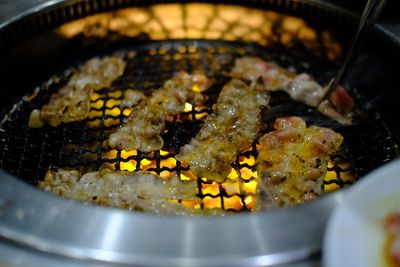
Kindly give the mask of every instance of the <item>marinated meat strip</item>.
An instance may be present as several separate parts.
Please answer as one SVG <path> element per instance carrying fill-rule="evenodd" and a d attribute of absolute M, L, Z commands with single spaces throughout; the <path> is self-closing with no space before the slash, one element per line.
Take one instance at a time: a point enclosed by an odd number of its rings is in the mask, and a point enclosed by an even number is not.
<path fill-rule="evenodd" d="M 400 266 L 400 213 L 394 213 L 392 214 L 386 218 L 384 226 L 385 226 L 386 233 L 388 234 L 390 243 L 388 249 L 389 250 L 385 252 L 388 254 L 392 264 L 393 264 L 393 267 L 397 267 Z"/>
<path fill-rule="evenodd" d="M 307 128 L 305 123 L 300 117 L 287 117 L 276 119 L 274 126 L 275 130 L 266 134 L 260 138 L 258 148 L 259 154 L 257 160 L 257 168 L 259 180 L 258 185 L 258 192 L 259 196 L 257 208 L 261 209 L 275 207 L 288 206 L 302 203 L 319 197 L 323 191 L 323 183 L 327 170 L 327 164 L 329 157 L 337 151 L 342 143 L 344 137 L 330 129 L 313 126 Z"/>
<path fill-rule="evenodd" d="M 213 107 L 213 112 L 205 121 L 204 125 L 196 136 L 189 143 L 183 146 L 176 158 L 189 164 L 192 172 L 199 177 L 205 177 L 212 180 L 221 181 L 225 179 L 231 170 L 231 165 L 236 159 L 239 153 L 250 147 L 252 143 L 256 138 L 262 126 L 261 117 L 261 107 L 269 104 L 269 95 L 259 83 L 255 83 L 251 86 L 246 85 L 246 83 L 237 79 L 233 79 L 227 84 L 223 88 L 216 103 Z"/>
<path fill-rule="evenodd" d="M 32 111 L 28 123 L 29 127 L 36 128 L 42 127 L 46 122 L 55 128 L 62 123 L 66 123 L 84 120 L 88 115 L 90 107 L 90 98 L 93 91 L 111 86 L 112 82 L 123 74 L 126 64 L 121 58 L 115 57 L 106 57 L 102 59 L 96 58 L 90 60 L 84 64 L 74 73 L 65 86 L 53 94 L 47 104 L 43 106 L 41 110 L 36 109 Z"/>
<path fill-rule="evenodd" d="M 39 187 L 47 191 L 60 196 L 68 198 L 101 205 L 132 210 L 146 211 L 164 215 L 195 215 L 202 212 L 185 206 L 180 203 L 174 202 L 170 200 L 192 200 L 196 198 L 197 185 L 196 181 L 185 182 L 180 180 L 175 176 L 167 180 L 145 171 L 130 172 L 103 170 L 96 172 L 90 172 L 81 176 L 78 170 L 69 170 L 60 169 L 56 170 L 49 170 L 46 175 L 44 181 L 39 182 Z"/>
<path fill-rule="evenodd" d="M 186 102 L 190 102 L 194 105 L 199 105 L 205 101 L 205 96 L 199 93 L 207 89 L 209 83 L 207 78 L 203 75 L 199 74 L 195 74 L 191 75 L 185 72 L 180 72 L 171 79 L 165 82 L 162 88 L 155 91 L 151 96 L 147 98 L 134 108 L 130 116 L 126 119 L 121 127 L 114 133 L 110 135 L 109 144 L 112 148 L 117 148 L 127 150 L 139 150 L 146 152 L 162 149 L 163 141 L 160 135 L 165 127 L 165 121 L 168 115 L 176 115 L 183 112 Z"/>
<path fill-rule="evenodd" d="M 352 114 L 351 112 L 353 103 L 352 99 L 341 86 L 333 93 L 329 103 L 320 103 L 327 90 L 320 85 L 309 75 L 304 73 L 298 74 L 282 68 L 274 64 L 265 61 L 259 58 L 251 57 L 244 57 L 236 60 L 233 68 L 231 72 L 231 76 L 237 78 L 252 81 L 260 77 L 264 80 L 267 90 L 272 91 L 285 91 L 293 100 L 301 102 L 312 107 L 317 107 L 321 113 L 343 124 L 351 124 Z"/>

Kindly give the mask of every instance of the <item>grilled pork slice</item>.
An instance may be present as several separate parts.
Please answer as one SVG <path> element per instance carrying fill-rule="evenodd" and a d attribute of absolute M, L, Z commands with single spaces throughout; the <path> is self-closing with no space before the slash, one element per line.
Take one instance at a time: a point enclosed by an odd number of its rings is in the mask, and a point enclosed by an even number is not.
<path fill-rule="evenodd" d="M 312 77 L 305 73 L 299 74 L 290 71 L 256 57 L 244 57 L 236 60 L 233 68 L 231 72 L 231 76 L 237 78 L 252 81 L 260 77 L 264 80 L 267 90 L 272 91 L 285 91 L 293 100 L 301 102 L 312 107 L 317 107 L 321 113 L 345 125 L 351 124 L 352 116 L 351 109 L 352 111 L 353 100 L 341 86 L 337 91 L 333 93 L 328 105 L 327 103 L 320 103 L 325 94 L 327 89 L 318 84 Z"/>
<path fill-rule="evenodd" d="M 269 95 L 260 84 L 254 83 L 251 87 L 242 81 L 234 79 L 227 83 L 223 88 L 216 103 L 213 107 L 213 112 L 205 121 L 204 125 L 196 136 L 189 143 L 182 147 L 181 151 L 175 158 L 189 164 L 192 172 L 199 177 L 205 177 L 211 180 L 220 181 L 224 180 L 227 176 L 232 168 L 231 164 L 235 161 L 239 153 L 250 147 L 252 143 L 256 138 L 262 126 L 261 117 L 261 107 L 269 104 Z"/>
<path fill-rule="evenodd" d="M 127 150 L 139 150 L 146 152 L 162 149 L 163 144 L 163 140 L 160 135 L 165 127 L 165 121 L 168 115 L 176 115 L 183 112 L 186 102 L 190 102 L 195 105 L 205 102 L 205 97 L 200 92 L 206 90 L 209 84 L 208 80 L 204 75 L 198 74 L 191 75 L 185 72 L 181 72 L 164 83 L 163 87 L 155 91 L 151 96 L 147 98 L 134 108 L 130 116 L 126 119 L 121 127 L 114 133 L 110 135 L 109 144 L 112 148 L 117 148 Z"/>
<path fill-rule="evenodd" d="M 299 117 L 277 118 L 274 125 L 275 130 L 266 134 L 260 138 L 258 148 L 259 154 L 257 160 L 257 169 L 259 178 L 258 187 L 258 191 L 259 197 L 257 207 L 261 209 L 299 204 L 319 197 L 323 191 L 323 183 L 327 170 L 327 163 L 330 156 L 338 150 L 344 138 L 339 134 L 330 129 L 313 126 L 307 128 L 305 122 Z"/>
<path fill-rule="evenodd" d="M 126 64 L 121 58 L 115 57 L 106 57 L 102 59 L 96 58 L 90 60 L 84 64 L 74 73 L 65 86 L 53 94 L 47 104 L 43 106 L 41 110 L 36 109 L 32 111 L 28 123 L 29 127 L 36 128 L 42 127 L 46 122 L 55 128 L 62 123 L 66 123 L 84 120 L 88 115 L 90 107 L 90 97 L 93 91 L 108 87 L 119 77 L 123 74 Z"/>
<path fill-rule="evenodd" d="M 78 170 L 69 170 L 59 169 L 57 170 L 49 170 L 46 175 L 44 181 L 39 182 L 39 187 L 55 194 L 63 197 L 106 206 L 133 210 L 137 210 L 151 212 L 163 215 L 194 215 L 202 213 L 202 211 L 187 207 L 180 203 L 176 200 L 193 200 L 196 196 L 197 185 L 196 181 L 185 182 L 180 180 L 175 176 L 167 180 L 145 171 L 128 172 L 118 171 L 103 170 L 96 172 L 90 172 L 81 176 Z M 175 203 L 170 201 L 175 199 Z"/>

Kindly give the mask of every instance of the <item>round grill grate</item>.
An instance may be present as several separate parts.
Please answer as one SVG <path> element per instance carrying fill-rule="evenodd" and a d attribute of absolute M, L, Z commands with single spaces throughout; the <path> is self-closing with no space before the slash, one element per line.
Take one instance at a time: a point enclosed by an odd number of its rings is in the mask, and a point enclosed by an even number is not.
<path fill-rule="evenodd" d="M 31 129 L 26 126 L 30 112 L 35 108 L 40 108 L 67 80 L 71 70 L 51 79 L 38 88 L 33 99 L 27 97 L 15 105 L 13 109 L 6 114 L 0 126 L 0 166 L 11 173 L 32 184 L 43 178 L 47 170 L 52 167 L 74 168 L 84 172 L 106 167 L 131 171 L 138 169 L 151 171 L 165 178 L 177 175 L 183 179 L 194 179 L 188 168 L 173 158 L 181 146 L 189 142 L 202 126 L 204 118 L 209 114 L 221 88 L 230 79 L 225 75 L 232 68 L 235 58 L 243 56 L 256 56 L 277 62 L 281 66 L 311 73 L 321 81 L 330 70 L 330 66 L 305 60 L 301 55 L 296 55 L 277 49 L 266 48 L 258 45 L 235 42 L 196 40 L 186 41 L 178 40 L 157 42 L 118 51 L 128 63 L 125 74 L 110 87 L 92 95 L 91 110 L 88 118 L 82 122 L 65 124 L 55 128 L 48 126 L 38 129 Z M 331 159 L 324 187 L 325 191 L 329 192 L 353 183 L 359 177 L 395 157 L 397 146 L 388 128 L 380 117 L 371 107 L 365 106 L 360 96 L 353 91 L 358 109 L 355 115 L 355 124 L 345 127 L 326 118 L 303 104 L 294 102 L 285 93 L 276 93 L 272 94 L 271 108 L 263 111 L 266 132 L 276 117 L 294 115 L 303 117 L 308 123 L 332 128 L 344 136 L 344 144 L 341 151 Z M 163 150 L 149 153 L 143 153 L 139 151 L 128 151 L 112 150 L 106 146 L 107 138 L 129 114 L 129 109 L 120 107 L 124 91 L 128 89 L 139 89 L 148 94 L 180 70 L 203 72 L 215 82 L 207 92 L 209 99 L 204 107 L 193 107 L 187 105 L 185 112 L 180 115 L 169 118 L 163 136 L 165 143 Z M 198 179 L 198 200 L 187 204 L 202 208 L 219 208 L 236 211 L 252 210 L 256 195 L 257 175 L 254 162 L 257 155 L 254 143 L 248 150 L 239 156 L 228 179 L 220 184 Z"/>

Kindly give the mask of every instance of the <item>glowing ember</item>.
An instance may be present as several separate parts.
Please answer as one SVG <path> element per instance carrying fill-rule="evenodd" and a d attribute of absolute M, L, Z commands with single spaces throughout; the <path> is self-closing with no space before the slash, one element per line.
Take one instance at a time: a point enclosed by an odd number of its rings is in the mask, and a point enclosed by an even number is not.
<path fill-rule="evenodd" d="M 176 167 L 176 159 L 172 157 L 171 158 L 163 159 L 165 160 L 161 159 L 160 162 L 160 166 L 161 168 L 166 167 L 171 169 Z"/>
<path fill-rule="evenodd" d="M 131 108 L 127 108 L 122 111 L 124 112 L 122 112 L 125 117 L 128 117 L 131 113 L 133 109 Z"/>
<path fill-rule="evenodd" d="M 132 160 L 131 161 L 125 162 L 121 162 L 120 165 L 120 169 L 126 171 L 135 171 L 136 169 L 136 161 Z"/>
<path fill-rule="evenodd" d="M 205 196 L 205 194 L 209 194 L 213 196 L 216 196 L 220 194 L 219 185 L 217 183 L 213 182 L 212 184 L 202 184 L 202 192 Z"/>
<path fill-rule="evenodd" d="M 182 171 L 180 175 L 181 180 L 186 181 L 193 180 L 197 178 L 192 174 L 192 172 L 191 171 Z"/>
<path fill-rule="evenodd" d="M 256 171 L 252 171 L 250 168 L 244 167 L 240 169 L 241 177 L 242 178 L 247 180 L 253 178 L 257 178 L 258 176 L 258 175 Z"/>
<path fill-rule="evenodd" d="M 116 98 L 121 97 L 122 93 L 119 89 L 115 91 L 108 92 L 108 98 L 113 97 L 105 103 L 101 95 L 97 93 L 93 93 L 91 96 L 91 107 L 90 111 L 88 115 L 89 121 L 87 122 L 88 126 L 96 128 L 102 125 L 107 127 L 120 124 L 119 116 L 120 116 L 122 111 L 125 116 L 129 115 L 130 111 L 126 112 L 126 110 L 121 110 L 120 105 L 122 101 Z M 100 119 L 104 116 L 107 116 L 108 118 L 104 120 Z M 91 120 L 95 118 L 98 119 Z"/>
<path fill-rule="evenodd" d="M 215 198 L 207 196 L 202 199 L 203 207 L 206 209 L 220 208 L 222 207 L 221 203 L 221 199 L 219 197 Z"/>
<path fill-rule="evenodd" d="M 338 175 L 344 182 L 348 182 L 351 183 L 355 182 L 355 177 L 349 169 L 351 163 L 343 161 L 339 161 L 341 162 L 336 162 L 336 163 L 340 168 L 344 170 L 349 170 L 347 171 L 338 173 L 337 175 L 335 171 L 328 171 L 325 178 L 325 181 L 330 182 L 328 181 L 333 181 L 338 179 Z M 325 184 L 324 187 L 324 191 L 327 192 L 331 192 L 340 189 L 339 185 L 336 183 L 332 183 L 330 184 Z M 330 169 L 334 167 L 334 163 L 330 160 L 328 163 L 328 169 Z"/>
<path fill-rule="evenodd" d="M 195 119 L 198 120 L 204 120 L 208 115 L 208 113 L 207 112 L 203 112 L 201 113 L 196 113 L 195 115 Z"/>
<path fill-rule="evenodd" d="M 254 166 L 255 162 L 255 159 L 253 155 L 250 155 L 249 158 L 243 157 L 242 156 L 239 160 L 239 162 L 241 165 L 246 164 L 250 166 Z"/>
<path fill-rule="evenodd" d="M 251 194 L 255 195 L 256 193 L 257 181 L 249 181 L 251 182 L 244 183 L 242 184 L 242 188 L 245 193 L 247 194 Z"/>
<path fill-rule="evenodd" d="M 176 175 L 176 172 L 174 171 L 169 171 L 165 170 L 160 173 L 160 177 L 161 177 L 165 179 L 169 179 Z"/>
<path fill-rule="evenodd" d="M 119 99 L 117 98 L 121 98 L 122 94 L 123 93 L 119 90 L 115 90 L 117 91 L 112 91 L 108 93 L 109 97 L 115 98 Z M 119 105 L 121 103 L 120 100 L 113 100 L 117 102 L 115 103 L 114 107 L 116 105 Z M 112 99 L 108 100 L 110 101 L 114 99 Z"/>
<path fill-rule="evenodd" d="M 226 209 L 240 210 L 243 209 L 243 204 L 241 198 L 238 196 L 233 196 L 231 197 L 225 197 L 223 198 L 225 210 Z"/>
<path fill-rule="evenodd" d="M 255 197 L 251 195 L 249 195 L 245 197 L 244 200 L 244 201 L 246 205 L 249 209 L 253 209 L 255 200 Z"/>
<path fill-rule="evenodd" d="M 136 150 L 128 151 L 122 150 L 121 152 L 121 156 L 123 159 L 127 159 L 128 157 L 135 156 L 137 155 L 137 151 Z M 112 150 L 115 151 L 117 150 Z"/>
<path fill-rule="evenodd" d="M 234 168 L 232 168 L 230 173 L 228 174 L 227 178 L 231 180 L 236 180 L 240 177 L 239 176 L 237 172 Z"/>
<path fill-rule="evenodd" d="M 188 112 L 192 111 L 193 107 L 190 103 L 185 103 L 184 112 Z"/>
<path fill-rule="evenodd" d="M 200 200 L 183 200 L 181 203 L 186 206 L 190 207 L 194 207 L 195 209 L 199 209 L 201 207 L 199 201 Z"/>
<path fill-rule="evenodd" d="M 93 102 L 95 102 L 102 97 L 101 96 L 101 95 L 95 92 L 93 93 L 92 94 L 90 100 Z M 92 107 L 96 107 L 94 106 L 92 105 Z"/>
<path fill-rule="evenodd" d="M 160 154 L 161 156 L 165 156 L 169 154 L 169 152 L 167 151 L 160 150 Z"/>

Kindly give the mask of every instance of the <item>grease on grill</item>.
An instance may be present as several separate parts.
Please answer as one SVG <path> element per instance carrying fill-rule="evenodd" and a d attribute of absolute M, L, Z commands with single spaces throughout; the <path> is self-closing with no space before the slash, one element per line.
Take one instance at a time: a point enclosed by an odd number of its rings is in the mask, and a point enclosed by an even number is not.
<path fill-rule="evenodd" d="M 274 51 L 251 45 L 206 41 L 173 41 L 138 47 L 134 52 L 126 51 L 127 57 L 126 75 L 115 81 L 111 88 L 95 92 L 91 97 L 91 108 L 88 118 L 82 122 L 71 123 L 54 127 L 45 126 L 40 129 L 31 129 L 26 126 L 30 111 L 41 106 L 51 93 L 61 87 L 65 79 L 56 79 L 41 88 L 36 97 L 28 101 L 21 101 L 6 116 L 1 125 L 0 137 L 1 159 L 1 167 L 30 183 L 34 183 L 42 179 L 49 168 L 56 167 L 78 169 L 82 172 L 97 170 L 105 166 L 119 170 L 147 170 L 167 179 L 175 174 L 183 180 L 196 179 L 187 166 L 174 159 L 180 148 L 196 135 L 211 110 L 211 106 L 215 101 L 221 88 L 228 80 L 222 73 L 230 70 L 236 57 L 246 55 L 272 59 L 285 67 L 297 61 L 293 58 Z M 195 70 L 203 72 L 216 82 L 207 92 L 210 100 L 202 106 L 193 106 L 185 104 L 185 113 L 167 118 L 166 129 L 162 134 L 164 145 L 163 150 L 147 153 L 136 151 L 112 150 L 106 146 L 107 138 L 130 113 L 132 109 L 122 106 L 123 93 L 130 89 L 141 90 L 146 94 L 157 88 L 175 72 L 184 70 L 190 73 Z M 343 135 L 345 144 L 342 151 L 328 162 L 328 173 L 325 179 L 324 190 L 329 192 L 353 183 L 356 177 L 364 174 L 395 156 L 395 144 L 388 130 L 377 114 L 369 110 L 361 114 L 362 118 L 355 118 L 356 125 L 344 127 L 326 118 L 302 104 L 293 102 L 285 94 L 275 93 L 271 99 L 271 110 L 264 110 L 265 131 L 276 117 L 291 115 L 302 116 L 308 123 L 332 128 Z M 210 182 L 205 179 L 197 179 L 198 189 L 198 201 L 181 201 L 187 205 L 208 209 L 215 208 L 237 211 L 252 210 L 256 198 L 257 175 L 255 164 L 257 153 L 254 143 L 248 150 L 240 154 L 237 161 L 233 165 L 226 181 L 221 183 Z M 292 68 L 311 73 L 313 69 L 303 68 L 314 64 L 306 64 L 301 59 Z M 361 99 L 356 98 L 356 105 L 362 107 Z M 375 144 L 378 139 L 383 141 L 379 144 L 369 146 L 365 144 Z M 215 71 L 214 65 L 218 65 L 218 72 Z M 224 63 L 217 62 L 222 57 Z"/>

